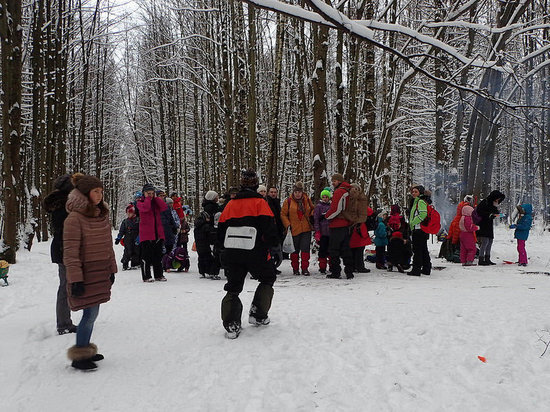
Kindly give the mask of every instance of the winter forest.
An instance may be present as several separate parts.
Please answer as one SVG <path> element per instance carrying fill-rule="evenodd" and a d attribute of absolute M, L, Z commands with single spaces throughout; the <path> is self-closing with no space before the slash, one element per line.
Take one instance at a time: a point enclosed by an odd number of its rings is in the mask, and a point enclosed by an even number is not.
<path fill-rule="evenodd" d="M 148 181 L 168 192 L 176 191 L 196 210 L 205 190 L 224 191 L 237 184 L 241 167 L 256 168 L 263 184 L 278 186 L 284 195 L 298 180 L 317 198 L 333 171 L 363 186 L 373 206 L 386 207 L 394 203 L 405 204 L 411 185 L 420 183 L 433 190 L 435 206 L 445 215 L 468 192 L 481 198 L 495 188 L 506 193 L 508 213 L 520 202 L 532 201 L 538 220 L 549 223 L 550 143 L 550 1 L 544 0 L 165 0 L 0 0 L 2 126 L 1 220 L 3 257 L 14 263 L 17 249 L 48 238 L 48 219 L 41 203 L 59 174 L 79 171 L 99 177 L 105 184 L 105 194 L 113 212 L 113 224 L 116 228 L 132 193 Z"/>

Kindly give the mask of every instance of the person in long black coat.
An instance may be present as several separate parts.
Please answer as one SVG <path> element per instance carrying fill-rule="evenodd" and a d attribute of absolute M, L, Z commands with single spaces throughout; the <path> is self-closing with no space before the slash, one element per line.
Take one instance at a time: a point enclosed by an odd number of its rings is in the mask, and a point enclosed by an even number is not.
<path fill-rule="evenodd" d="M 480 223 L 473 221 L 481 228 L 476 232 L 479 243 L 480 241 L 479 261 L 479 265 L 495 265 L 495 263 L 490 260 L 491 253 L 491 249 L 494 237 L 494 231 L 493 226 L 494 218 L 499 216 L 500 213 L 497 207 L 505 199 L 505 195 L 497 190 L 493 190 L 487 198 L 481 201 L 475 210 L 475 214 L 481 218 Z"/>
<path fill-rule="evenodd" d="M 57 330 L 59 334 L 72 333 L 76 333 L 76 328 L 71 319 L 71 314 L 67 298 L 67 288 L 66 269 L 63 262 L 63 236 L 64 222 L 68 215 L 66 208 L 66 204 L 69 193 L 74 189 L 71 179 L 71 175 L 66 174 L 57 178 L 54 183 L 54 191 L 47 196 L 44 200 L 44 206 L 46 210 L 50 215 L 51 230 L 53 237 L 50 250 L 52 263 L 58 264 L 59 285 L 57 295 L 56 311 L 57 325 Z"/>
<path fill-rule="evenodd" d="M 215 254 L 212 248 L 215 244 L 217 240 L 216 235 L 215 220 L 216 216 L 219 212 L 220 208 L 218 204 L 218 194 L 213 191 L 208 191 L 202 204 L 203 209 L 196 218 L 194 226 L 194 233 L 196 249 L 198 256 L 198 265 L 199 273 L 204 277 L 208 276 L 214 279 L 219 279 L 220 263 L 218 253 Z"/>

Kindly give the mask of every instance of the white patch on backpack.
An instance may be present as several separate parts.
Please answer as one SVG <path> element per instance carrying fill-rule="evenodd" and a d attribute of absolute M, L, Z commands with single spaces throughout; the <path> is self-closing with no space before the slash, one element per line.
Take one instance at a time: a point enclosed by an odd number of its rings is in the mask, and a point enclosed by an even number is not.
<path fill-rule="evenodd" d="M 255 247 L 257 232 L 256 228 L 247 226 L 242 226 L 240 227 L 228 227 L 225 235 L 224 244 L 224 248 L 236 249 L 251 250 Z"/>

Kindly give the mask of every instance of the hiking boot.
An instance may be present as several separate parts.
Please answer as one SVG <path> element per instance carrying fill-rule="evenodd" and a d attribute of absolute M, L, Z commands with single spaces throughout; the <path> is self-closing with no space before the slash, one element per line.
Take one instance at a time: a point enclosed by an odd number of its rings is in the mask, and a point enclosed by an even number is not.
<path fill-rule="evenodd" d="M 153 283 L 154 281 L 154 279 L 150 278 L 146 278 L 148 279 L 144 279 L 143 282 L 148 283 Z"/>
<path fill-rule="evenodd" d="M 398 272 L 401 273 L 405 273 L 405 271 L 402 265 L 398 264 L 397 267 Z"/>
<path fill-rule="evenodd" d="M 341 275 L 339 274 L 331 274 L 333 273 L 326 275 L 326 278 L 335 279 L 341 279 Z"/>
<path fill-rule="evenodd" d="M 310 276 L 310 272 L 306 269 L 304 270 L 302 270 L 302 275 L 305 276 Z"/>
<path fill-rule="evenodd" d="M 492 262 L 490 259 L 490 257 L 487 257 L 486 260 L 487 265 L 496 265 L 496 263 Z"/>
<path fill-rule="evenodd" d="M 67 334 L 70 333 L 76 333 L 77 331 L 77 327 L 76 325 L 72 325 L 70 326 L 65 328 L 61 328 L 57 329 L 58 334 L 61 335 Z"/>
<path fill-rule="evenodd" d="M 420 277 L 422 275 L 419 272 L 412 270 L 410 272 L 406 272 L 408 276 L 416 276 Z"/>
<path fill-rule="evenodd" d="M 489 262 L 488 264 L 488 259 L 484 257 L 480 257 L 478 261 L 478 265 L 481 266 L 487 266 L 491 264 Z"/>
<path fill-rule="evenodd" d="M 346 274 L 346 279 L 352 279 L 354 278 L 354 274 L 352 273 L 348 273 L 350 274 Z"/>
<path fill-rule="evenodd" d="M 293 275 L 295 276 L 299 276 L 300 274 L 299 270 L 293 270 Z"/>
<path fill-rule="evenodd" d="M 154 279 L 157 281 L 161 282 L 165 282 L 168 280 L 163 276 L 159 277 Z"/>
<path fill-rule="evenodd" d="M 249 324 L 256 326 L 264 326 L 269 324 L 270 322 L 269 316 L 263 319 L 258 319 L 252 315 L 250 315 L 249 318 Z"/>
<path fill-rule="evenodd" d="M 90 359 L 84 359 L 82 360 L 73 360 L 71 366 L 76 369 L 85 371 L 92 370 L 97 368 L 97 365 Z"/>
<path fill-rule="evenodd" d="M 229 339 L 235 339 L 240 335 L 242 328 L 240 323 L 238 322 L 231 322 L 226 326 L 225 327 L 226 331 L 225 333 L 225 337 Z"/>

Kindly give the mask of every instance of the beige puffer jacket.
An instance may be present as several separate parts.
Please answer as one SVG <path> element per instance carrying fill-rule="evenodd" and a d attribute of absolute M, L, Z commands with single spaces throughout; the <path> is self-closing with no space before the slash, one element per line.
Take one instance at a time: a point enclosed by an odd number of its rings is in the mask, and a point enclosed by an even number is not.
<path fill-rule="evenodd" d="M 97 305 L 109 301 L 111 286 L 110 275 L 117 272 L 117 266 L 114 253 L 111 229 L 109 218 L 108 205 L 102 201 L 98 206 L 94 206 L 85 195 L 81 193 L 78 189 L 74 189 L 69 195 L 66 205 L 67 210 L 69 214 L 65 221 L 63 234 L 64 244 L 64 263 L 67 273 L 67 285 L 69 306 L 74 311 Z M 71 294 L 71 283 L 84 281 L 84 295 L 77 297 Z"/>

